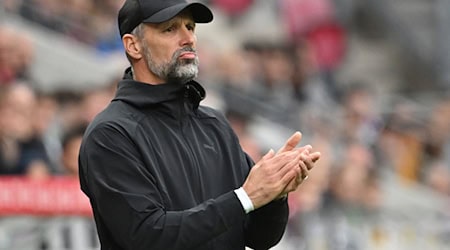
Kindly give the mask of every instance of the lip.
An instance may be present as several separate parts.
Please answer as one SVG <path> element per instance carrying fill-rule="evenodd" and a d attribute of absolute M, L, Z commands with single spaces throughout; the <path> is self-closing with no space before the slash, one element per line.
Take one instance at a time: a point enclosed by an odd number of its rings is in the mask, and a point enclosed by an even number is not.
<path fill-rule="evenodd" d="M 184 59 L 195 59 L 196 55 L 196 53 L 192 52 L 186 52 L 182 53 L 179 57 L 179 58 Z"/>

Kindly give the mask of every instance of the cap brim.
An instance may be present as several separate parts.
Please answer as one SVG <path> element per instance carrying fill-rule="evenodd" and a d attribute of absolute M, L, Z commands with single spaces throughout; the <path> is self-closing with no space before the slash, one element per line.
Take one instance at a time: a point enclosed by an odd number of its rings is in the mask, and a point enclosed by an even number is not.
<path fill-rule="evenodd" d="M 143 20 L 143 23 L 161 23 L 169 20 L 174 17 L 182 11 L 186 9 L 190 10 L 194 20 L 197 23 L 210 23 L 213 19 L 213 15 L 210 9 L 206 6 L 200 3 L 181 3 L 164 9 L 147 18 Z"/>

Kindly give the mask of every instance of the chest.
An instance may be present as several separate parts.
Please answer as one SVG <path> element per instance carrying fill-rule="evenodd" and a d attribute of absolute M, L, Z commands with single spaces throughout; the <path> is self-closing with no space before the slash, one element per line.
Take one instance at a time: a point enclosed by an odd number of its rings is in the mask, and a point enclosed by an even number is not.
<path fill-rule="evenodd" d="M 154 176 L 166 205 L 175 209 L 183 209 L 200 203 L 208 199 L 217 197 L 242 185 L 248 170 L 244 155 L 232 131 L 213 118 L 188 117 L 180 121 L 149 118 L 145 123 L 145 128 L 139 135 L 139 147 L 148 171 Z"/>

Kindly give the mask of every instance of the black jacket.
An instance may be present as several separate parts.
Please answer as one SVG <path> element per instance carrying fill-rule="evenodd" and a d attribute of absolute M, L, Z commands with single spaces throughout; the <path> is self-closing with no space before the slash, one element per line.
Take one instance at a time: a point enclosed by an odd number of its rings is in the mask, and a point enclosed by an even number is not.
<path fill-rule="evenodd" d="M 204 95 L 204 89 L 197 83 L 193 81 L 185 85 L 175 84 L 150 85 L 133 81 L 129 75 L 119 83 L 116 96 L 105 110 L 97 116 L 86 131 L 80 151 L 79 159 L 81 188 L 90 199 L 101 243 L 102 250 L 204 250 L 241 250 L 246 245 L 255 249 L 268 249 L 279 241 L 287 223 L 288 209 L 286 201 L 276 201 L 246 215 L 238 199 L 233 190 L 242 185 L 253 163 L 251 159 L 242 151 L 237 138 L 223 115 L 212 109 L 198 105 Z"/>

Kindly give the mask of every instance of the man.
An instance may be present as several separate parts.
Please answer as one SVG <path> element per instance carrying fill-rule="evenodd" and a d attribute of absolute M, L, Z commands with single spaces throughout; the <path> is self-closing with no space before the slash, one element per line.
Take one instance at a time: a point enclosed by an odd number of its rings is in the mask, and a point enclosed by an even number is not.
<path fill-rule="evenodd" d="M 194 80 L 198 71 L 198 60 L 195 49 L 196 42 L 195 25 L 212 21 L 212 12 L 201 3 L 188 3 L 183 0 L 127 0 L 119 12 L 119 28 L 125 50 L 131 65 L 119 83 L 116 95 L 108 107 L 95 118 L 86 131 L 80 151 L 80 179 L 82 190 L 89 196 L 97 226 L 102 249 L 115 250 L 123 249 L 132 250 L 148 249 L 157 250 L 239 250 L 248 246 L 255 249 L 268 249 L 277 243 L 282 236 L 286 225 L 288 213 L 286 194 L 296 189 L 321 155 L 309 146 L 295 149 L 302 135 L 296 132 L 276 154 L 272 149 L 256 164 L 242 151 L 238 140 L 223 115 L 213 109 L 198 105 L 205 95 L 205 90 Z"/>

